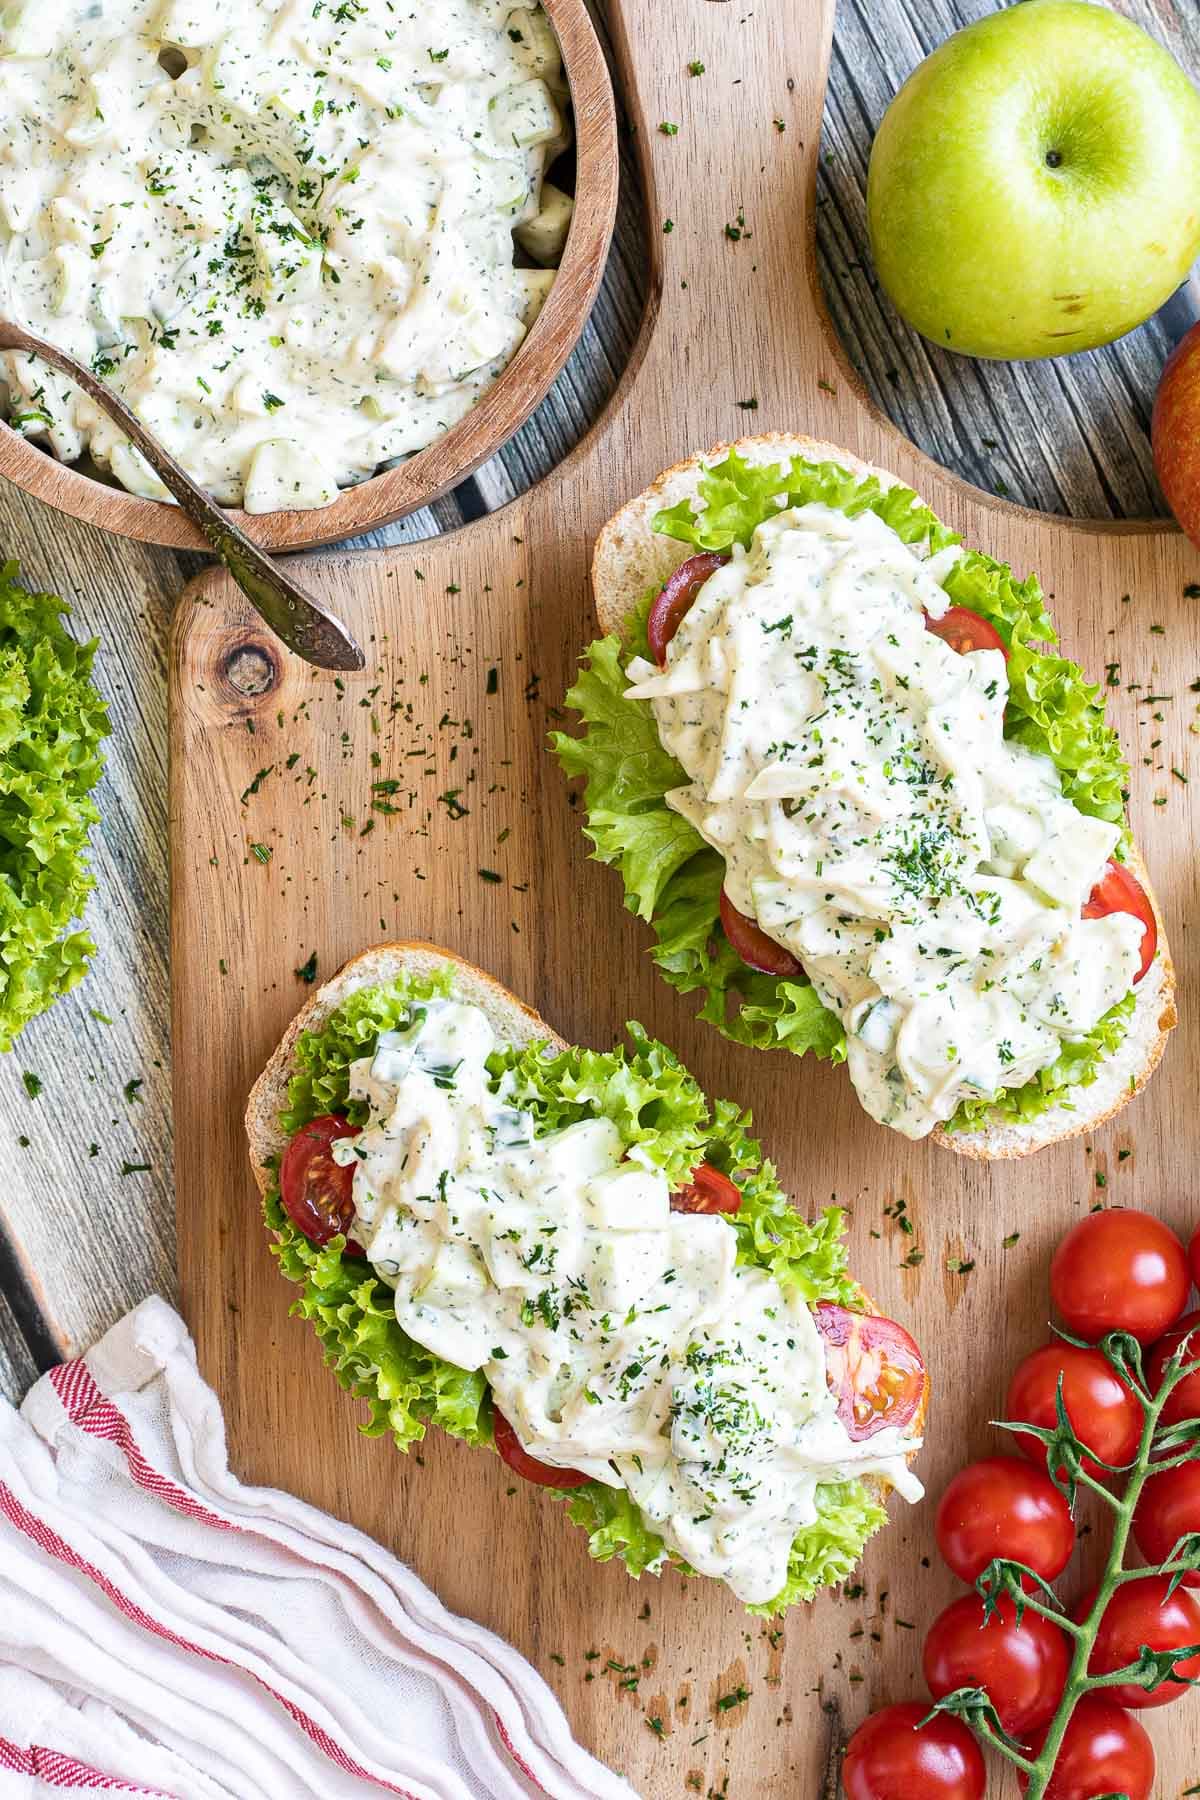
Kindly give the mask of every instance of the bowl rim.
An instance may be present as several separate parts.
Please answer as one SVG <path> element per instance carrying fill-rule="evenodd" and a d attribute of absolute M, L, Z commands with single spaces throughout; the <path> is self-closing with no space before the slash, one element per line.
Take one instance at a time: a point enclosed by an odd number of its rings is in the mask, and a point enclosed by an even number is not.
<path fill-rule="evenodd" d="M 558 273 L 535 323 L 508 365 L 467 414 L 433 443 L 397 467 L 339 491 L 336 501 L 320 509 L 249 514 L 240 508 L 225 509 L 253 540 L 269 550 L 305 550 L 377 529 L 434 502 L 466 478 L 510 439 L 543 399 L 581 336 L 601 283 L 615 221 L 618 186 L 618 146 L 615 104 L 606 58 L 583 0 L 540 0 L 559 40 L 572 103 L 576 153 L 576 204 Z M 172 548 L 207 551 L 208 543 L 177 506 L 131 494 L 63 463 L 0 420 L 0 473 L 28 494 L 59 511 L 118 536 Z"/>

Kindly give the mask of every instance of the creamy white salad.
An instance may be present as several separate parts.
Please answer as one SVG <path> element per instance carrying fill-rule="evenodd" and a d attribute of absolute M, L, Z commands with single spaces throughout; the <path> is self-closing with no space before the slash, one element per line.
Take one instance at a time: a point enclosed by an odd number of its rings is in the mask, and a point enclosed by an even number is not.
<path fill-rule="evenodd" d="M 490 0 L 0 0 L 0 297 L 12 317 L 92 366 L 205 488 L 253 512 L 321 507 L 345 487 L 431 444 L 474 405 L 520 346 L 553 280 L 552 267 L 516 267 L 513 235 L 539 265 L 558 261 L 572 202 L 542 176 L 567 139 L 564 77 L 558 44 L 540 7 Z M 29 356 L 7 353 L 0 361 L 11 421 L 70 464 L 86 452 L 134 494 L 169 498 L 148 465 L 79 389 Z"/>
<path fill-rule="evenodd" d="M 1130 990 L 1139 967 L 1143 925 L 1127 913 L 1085 920 L 1079 914 L 1121 838 L 1118 826 L 1082 814 L 1064 795 L 1054 762 L 1005 739 L 1006 662 L 999 649 L 959 654 L 925 627 L 951 604 L 941 582 L 958 549 L 921 559 L 871 510 L 853 518 L 816 503 L 771 517 L 703 586 L 669 646 L 665 671 L 637 658 L 629 664 L 627 696 L 651 704 L 661 740 L 689 778 L 666 798 L 726 860 L 725 887 L 733 904 L 794 956 L 845 1029 L 849 1073 L 870 1116 L 915 1139 L 951 1117 L 962 1100 L 1019 1086 L 1057 1058 L 1062 1041 L 1083 1036 Z"/>
<path fill-rule="evenodd" d="M 627 1491 L 647 1524 L 696 1571 L 722 1579 L 747 1603 L 769 1602 L 785 1585 L 791 1541 L 816 1518 L 816 1485 L 866 1474 L 880 1475 L 911 1500 L 922 1493 L 904 1458 L 918 1443 L 890 1426 L 859 1442 L 849 1437 L 827 1382 L 822 1341 L 807 1305 L 763 1270 L 736 1265 L 736 1232 L 722 1216 L 672 1212 L 666 1177 L 634 1149 L 626 1156 L 615 1124 L 598 1118 L 536 1138 L 533 1117 L 491 1086 L 485 1064 L 498 1043 L 482 1010 L 453 1000 L 431 1000 L 406 1032 L 383 1033 L 373 1054 L 352 1064 L 350 1094 L 370 1110 L 361 1134 L 334 1143 L 335 1160 L 354 1169 L 352 1236 L 393 1291 L 396 1317 L 408 1336 L 458 1368 L 483 1371 L 498 1407 L 534 1458 Z"/>

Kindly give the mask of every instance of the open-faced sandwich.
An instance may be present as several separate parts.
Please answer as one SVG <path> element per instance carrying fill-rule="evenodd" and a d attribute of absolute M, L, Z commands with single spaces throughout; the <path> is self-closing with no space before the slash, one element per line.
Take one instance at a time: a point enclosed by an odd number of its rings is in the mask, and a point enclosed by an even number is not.
<path fill-rule="evenodd" d="M 1017 1156 L 1100 1123 L 1145 1083 L 1174 1024 L 1173 975 L 1158 907 L 1125 820 L 1125 762 L 1096 687 L 1059 654 L 1038 581 L 962 546 L 910 489 L 845 452 L 804 438 L 766 436 L 725 447 L 672 468 L 608 522 L 596 546 L 592 579 L 603 633 L 567 700 L 582 715 L 583 733 L 553 740 L 566 772 L 586 777 L 587 830 L 596 858 L 620 868 L 628 908 L 653 925 L 655 961 L 673 987 L 705 995 L 701 1016 L 740 1043 L 843 1060 L 866 1112 L 913 1139 L 927 1134 L 977 1157 Z"/>
<path fill-rule="evenodd" d="M 246 1117 L 253 1163 L 282 1270 L 301 1290 L 296 1309 L 313 1323 L 340 1383 L 371 1404 L 370 1426 L 406 1448 L 431 1423 L 474 1444 L 492 1445 L 515 1473 L 557 1491 L 598 1559 L 619 1557 L 633 1576 L 668 1564 L 723 1580 L 750 1608 L 773 1613 L 844 1578 L 884 1516 L 885 1490 L 921 1495 L 906 1462 L 918 1446 L 927 1393 L 923 1361 L 906 1331 L 875 1313 L 848 1273 L 836 1209 L 808 1223 L 792 1207 L 736 1105 L 709 1101 L 671 1052 L 631 1025 L 629 1047 L 606 1053 L 570 1047 L 487 974 L 428 944 L 396 944 L 368 951 L 345 966 L 301 1011 L 253 1089 Z"/>

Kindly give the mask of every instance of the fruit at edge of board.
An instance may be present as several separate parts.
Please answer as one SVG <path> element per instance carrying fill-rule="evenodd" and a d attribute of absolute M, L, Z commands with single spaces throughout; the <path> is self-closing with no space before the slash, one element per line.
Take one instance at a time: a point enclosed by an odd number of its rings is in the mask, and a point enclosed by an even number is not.
<path fill-rule="evenodd" d="M 1145 1729 L 1136 1718 L 1106 1697 L 1086 1693 L 1079 1701 L 1069 1723 L 1044 1800 L 1094 1800 L 1097 1795 L 1124 1795 L 1127 1800 L 1151 1800 L 1156 1764 L 1153 1748 Z M 1022 1793 L 1027 1792 L 1027 1779 L 1019 1774 L 1018 1781 Z M 1035 1755 L 1041 1746 L 1036 1735 L 1029 1748 Z"/>
<path fill-rule="evenodd" d="M 1066 1634 L 1049 1620 L 1027 1609 L 1018 1625 L 1014 1601 L 1007 1595 L 998 1598 L 996 1614 L 985 1621 L 978 1594 L 970 1592 L 951 1602 L 932 1623 L 923 1650 L 923 1672 L 932 1698 L 938 1700 L 960 1688 L 985 1688 L 1005 1731 L 1022 1741 L 1027 1734 L 1048 1725 L 1056 1711 L 1067 1680 L 1071 1652 Z"/>
<path fill-rule="evenodd" d="M 996 1456 L 973 1463 L 954 1476 L 941 1497 L 935 1518 L 935 1536 L 943 1560 L 959 1578 L 971 1585 L 993 1559 L 1002 1558 L 1023 1563 L 1046 1581 L 1053 1581 L 1069 1563 L 1077 1537 L 1067 1500 L 1046 1473 L 1020 1457 Z"/>
<path fill-rule="evenodd" d="M 1164 366 L 1154 400 L 1151 423 L 1151 439 L 1155 471 L 1172 514 L 1191 542 L 1200 548 L 1200 323 L 1191 327 L 1172 352 Z"/>
<path fill-rule="evenodd" d="M 1193 1461 L 1151 1476 L 1144 1485 L 1133 1519 L 1134 1538 L 1148 1564 L 1157 1566 L 1166 1562 L 1182 1538 L 1194 1534 L 1200 1535 L 1200 1463 Z M 1182 1585 L 1194 1588 L 1200 1587 L 1200 1570 L 1183 1573 Z"/>
<path fill-rule="evenodd" d="M 1005 1419 L 1026 1422 L 1044 1429 L 1054 1429 L 1057 1420 L 1056 1397 L 1060 1375 L 1066 1413 L 1079 1440 L 1098 1460 L 1085 1459 L 1083 1466 L 1094 1478 L 1103 1479 L 1107 1471 L 1100 1464 L 1118 1468 L 1130 1462 L 1136 1451 L 1143 1423 L 1142 1407 L 1131 1389 L 1119 1377 L 1100 1349 L 1082 1349 L 1059 1340 L 1042 1346 L 1024 1359 L 1014 1373 L 1007 1392 Z M 1046 1445 L 1030 1434 L 1015 1433 L 1017 1446 L 1026 1457 L 1044 1467 L 1047 1459 Z"/>
<path fill-rule="evenodd" d="M 1181 1318 L 1192 1282 L 1184 1247 L 1174 1232 L 1159 1219 L 1136 1209 L 1112 1208 L 1086 1215 L 1062 1238 L 1050 1266 L 1051 1297 L 1070 1333 L 1094 1343 L 1115 1329 L 1130 1333 L 1143 1347 L 1154 1343 Z"/>
<path fill-rule="evenodd" d="M 869 1716 L 852 1735 L 843 1761 L 842 1780 L 846 1800 L 939 1800 L 982 1800 L 986 1783 L 985 1766 L 981 1752 L 969 1729 L 956 1719 L 942 1713 L 922 1727 L 929 1710 L 928 1702 L 891 1705 Z"/>
<path fill-rule="evenodd" d="M 1146 1363 L 1147 1381 L 1152 1392 L 1158 1392 L 1167 1363 L 1184 1338 L 1189 1340 L 1184 1360 L 1200 1362 L 1200 1310 L 1187 1314 L 1156 1344 Z M 1160 1413 L 1160 1423 L 1169 1426 L 1200 1417 L 1200 1372 L 1184 1377 L 1172 1391 Z"/>
<path fill-rule="evenodd" d="M 1170 1576 L 1149 1575 L 1117 1587 L 1103 1614 L 1088 1667 L 1090 1675 L 1106 1674 L 1137 1661 L 1143 1645 L 1153 1650 L 1175 1649 L 1200 1643 L 1200 1598 L 1190 1589 L 1179 1585 L 1172 1593 Z M 1156 1708 L 1175 1702 L 1189 1692 L 1187 1684 L 1168 1679 L 1152 1690 L 1130 1684 L 1115 1686 L 1104 1691 L 1117 1705 L 1134 1710 Z M 1175 1672 L 1188 1679 L 1200 1678 L 1200 1655 L 1177 1663 Z M 1094 1588 L 1084 1594 L 1073 1611 L 1074 1618 L 1081 1623 L 1091 1611 L 1096 1592 Z"/>
<path fill-rule="evenodd" d="M 901 315 L 933 344 L 968 355 L 1003 359 L 1047 357 L 1092 348 L 1129 332 L 1158 308 L 1185 278 L 1200 246 L 1200 95 L 1173 57 L 1137 25 L 1092 0 L 1028 0 L 975 21 L 943 42 L 910 76 L 885 113 L 872 149 L 868 185 L 869 233 L 879 277 Z"/>

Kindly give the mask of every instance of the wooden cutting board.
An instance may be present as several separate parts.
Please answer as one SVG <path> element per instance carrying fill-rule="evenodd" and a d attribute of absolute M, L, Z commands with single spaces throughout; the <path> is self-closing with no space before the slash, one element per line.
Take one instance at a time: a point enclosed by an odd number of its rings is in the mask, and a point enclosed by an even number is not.
<path fill-rule="evenodd" d="M 604 1047 L 634 1017 L 674 1044 L 710 1090 L 748 1103 L 800 1207 L 848 1204 L 855 1267 L 870 1290 L 916 1332 L 928 1353 L 936 1394 L 921 1470 L 934 1495 L 965 1457 L 991 1449 L 1008 1370 L 1046 1332 L 1048 1254 L 1060 1233 L 1098 1199 L 1155 1208 L 1180 1229 L 1194 1224 L 1200 1070 L 1192 992 L 1199 746 L 1199 556 L 1163 525 L 1094 528 L 1028 514 L 978 494 L 925 462 L 870 408 L 827 330 L 815 287 L 811 208 L 833 0 L 762 0 L 750 11 L 693 0 L 658 8 L 621 0 L 618 69 L 643 158 L 654 269 L 653 300 L 636 356 L 609 414 L 553 477 L 524 499 L 446 539 L 394 551 L 310 557 L 302 569 L 370 647 L 367 675 L 344 683 L 313 675 L 267 640 L 223 576 L 202 577 L 180 606 L 171 666 L 174 1045 L 180 1264 L 186 1313 L 227 1413 L 233 1462 L 244 1477 L 290 1487 L 392 1545 L 453 1606 L 484 1621 L 524 1650 L 557 1690 L 579 1737 L 647 1795 L 818 1796 L 835 1791 L 837 1746 L 869 1706 L 918 1693 L 921 1631 L 956 1589 L 932 1556 L 932 1506 L 903 1508 L 868 1554 L 860 1584 L 770 1626 L 748 1618 L 715 1583 L 627 1579 L 588 1560 L 582 1538 L 539 1493 L 511 1485 L 497 1460 L 438 1439 L 410 1458 L 356 1434 L 356 1412 L 327 1373 L 265 1246 L 240 1123 L 246 1089 L 308 989 L 296 975 L 315 951 L 320 979 L 361 947 L 385 938 L 432 937 L 486 966 L 572 1039 Z M 1044 578 L 1069 650 L 1104 679 L 1133 767 L 1133 816 L 1164 902 L 1183 979 L 1183 1020 L 1152 1088 L 1112 1126 L 1017 1165 L 976 1166 L 928 1144 L 909 1145 L 865 1120 L 842 1073 L 727 1046 L 652 974 L 645 930 L 621 909 L 618 879 L 586 861 L 575 806 L 544 747 L 581 648 L 593 634 L 587 559 L 598 525 L 669 462 L 743 431 L 796 429 L 841 443 L 907 477 L 968 540 Z M 1165 1796 L 1200 1778 L 1200 1701 L 1150 1715 Z"/>

